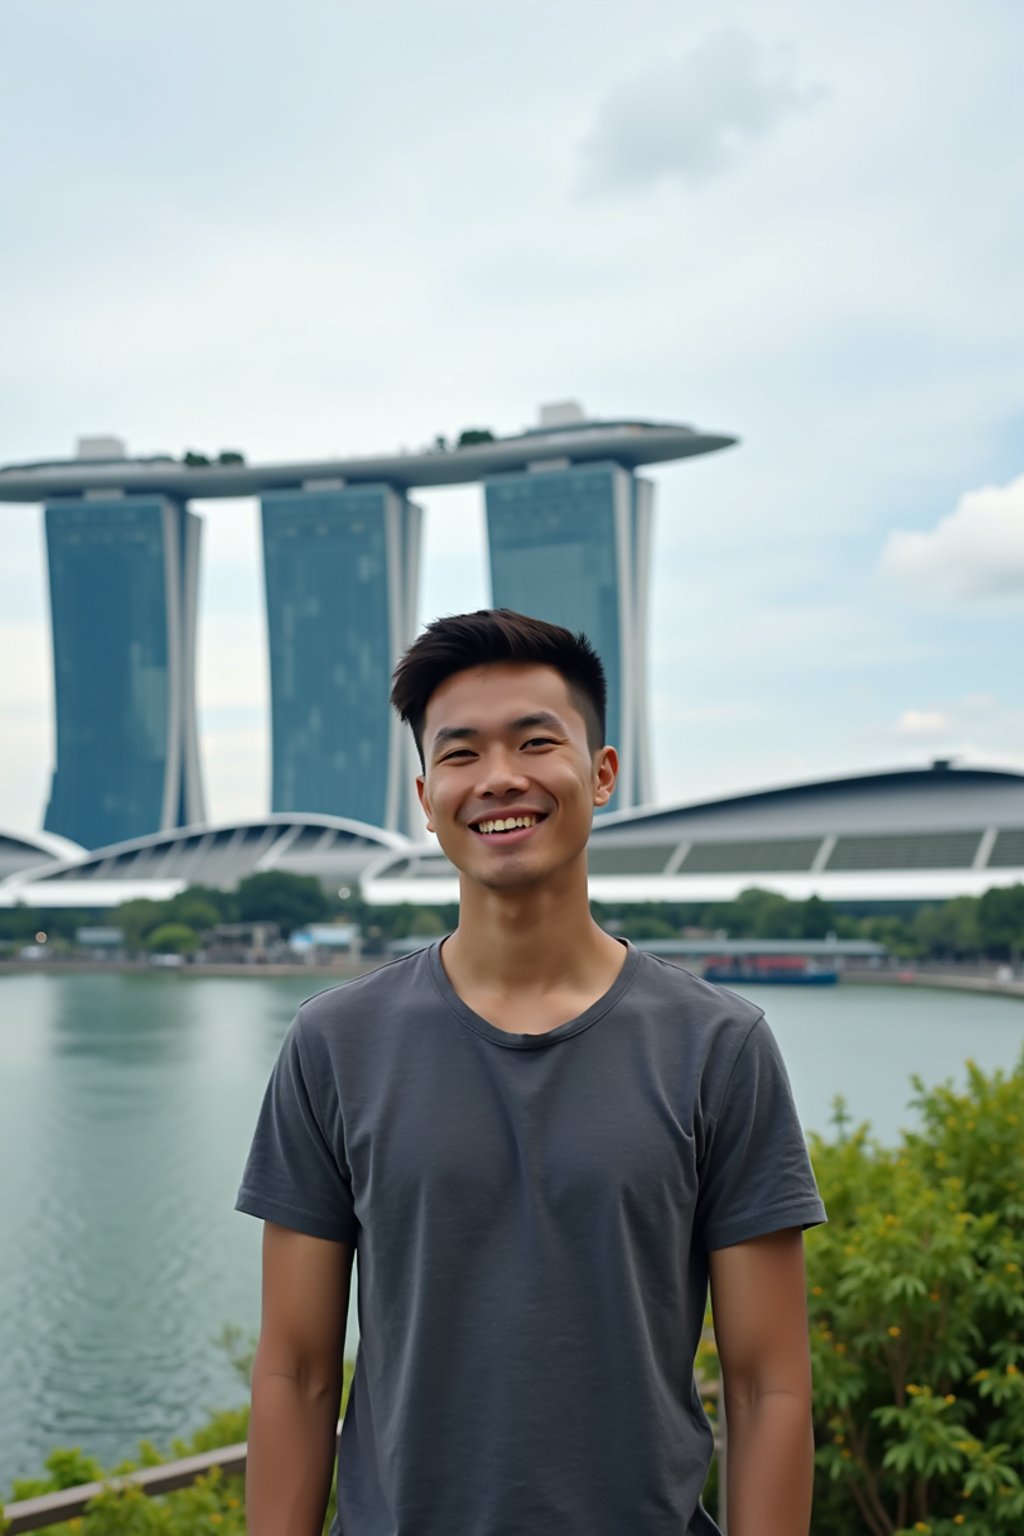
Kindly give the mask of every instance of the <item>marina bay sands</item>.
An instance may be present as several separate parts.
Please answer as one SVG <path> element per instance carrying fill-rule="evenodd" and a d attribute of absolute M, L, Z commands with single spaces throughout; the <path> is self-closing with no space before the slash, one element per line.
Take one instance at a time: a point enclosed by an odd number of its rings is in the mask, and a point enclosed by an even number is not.
<path fill-rule="evenodd" d="M 339 815 L 390 832 L 411 833 L 416 826 L 411 743 L 388 707 L 390 671 L 416 632 L 422 513 L 412 496 L 417 488 L 480 482 L 485 499 L 492 601 L 587 633 L 604 659 L 609 681 L 609 739 L 619 745 L 623 771 L 612 810 L 626 810 L 652 801 L 646 647 L 654 488 L 640 468 L 726 448 L 735 438 L 647 420 L 588 420 L 574 402 L 542 408 L 540 425 L 508 438 L 467 431 L 459 446 L 383 457 L 253 465 L 230 453 L 216 463 L 167 457 L 131 458 L 117 439 L 83 439 L 76 459 L 0 468 L 0 500 L 44 504 L 55 679 L 56 755 L 44 829 L 91 850 L 205 821 L 195 694 L 196 630 L 202 520 L 188 506 L 194 500 L 257 495 L 261 505 L 271 704 L 271 812 Z"/>

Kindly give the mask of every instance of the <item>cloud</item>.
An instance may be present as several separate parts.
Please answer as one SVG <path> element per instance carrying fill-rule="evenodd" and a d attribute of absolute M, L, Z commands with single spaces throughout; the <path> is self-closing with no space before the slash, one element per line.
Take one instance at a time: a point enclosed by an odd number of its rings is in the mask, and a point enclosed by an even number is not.
<path fill-rule="evenodd" d="M 882 550 L 881 572 L 918 589 L 968 601 L 993 597 L 1024 596 L 1024 475 L 1001 487 L 992 486 L 965 493 L 952 513 L 928 531 L 893 531 Z"/>
<path fill-rule="evenodd" d="M 895 728 L 895 734 L 904 737 L 918 738 L 940 735 L 948 731 L 951 725 L 949 717 L 939 712 L 909 709 L 903 712 Z"/>
<path fill-rule="evenodd" d="M 944 756 L 953 755 L 957 760 L 992 765 L 1003 763 L 1019 767 L 1024 753 L 1024 708 L 1006 704 L 994 694 L 968 693 L 956 699 L 941 700 L 930 708 L 906 708 L 897 719 L 864 737 L 880 744 L 900 742 L 909 750 L 937 750 Z"/>
<path fill-rule="evenodd" d="M 607 98 L 584 148 L 583 188 L 589 192 L 641 187 L 667 178 L 695 184 L 729 173 L 759 141 L 768 137 L 786 117 L 808 109 L 824 95 L 821 89 L 797 86 L 787 57 L 764 49 L 752 36 L 736 28 L 713 31 L 684 58 L 660 63 L 623 84 Z"/>

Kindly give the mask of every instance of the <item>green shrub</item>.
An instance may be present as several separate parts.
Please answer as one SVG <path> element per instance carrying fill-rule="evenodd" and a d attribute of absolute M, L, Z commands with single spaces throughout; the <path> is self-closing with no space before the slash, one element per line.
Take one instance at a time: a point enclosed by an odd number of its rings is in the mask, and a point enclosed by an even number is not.
<path fill-rule="evenodd" d="M 948 1085 L 929 1091 L 915 1078 L 920 1127 L 891 1149 L 878 1146 L 863 1126 L 845 1135 L 840 1104 L 838 1140 L 812 1139 L 812 1154 L 831 1224 L 809 1235 L 807 1244 L 812 1353 L 815 1375 L 816 1478 L 814 1527 L 835 1536 L 992 1536 L 1024 1530 L 1024 1292 L 1021 1273 L 1024 1234 L 1024 1057 L 1014 1073 L 987 1076 L 970 1063 L 963 1092 Z"/>
<path fill-rule="evenodd" d="M 40 1536 L 245 1536 L 244 1479 L 214 1470 L 190 1487 L 152 1498 L 136 1488 L 106 1489 L 88 1505 L 84 1517 L 44 1528 Z M 107 1469 L 77 1449 L 56 1449 L 46 1460 L 47 1478 L 15 1480 L 8 1503 L 79 1485 L 245 1441 L 248 1433 L 249 1409 L 245 1406 L 217 1413 L 191 1437 L 172 1441 L 169 1456 L 164 1456 L 149 1442 L 140 1443 L 138 1458 Z M 251 1360 L 253 1342 L 229 1327 L 220 1340 L 241 1372 Z M 341 1410 L 347 1402 L 355 1363 L 345 1361 Z M 325 1536 L 337 1508 L 333 1485 L 324 1525 Z M 0 1534 L 5 1527 L 0 1514 Z"/>

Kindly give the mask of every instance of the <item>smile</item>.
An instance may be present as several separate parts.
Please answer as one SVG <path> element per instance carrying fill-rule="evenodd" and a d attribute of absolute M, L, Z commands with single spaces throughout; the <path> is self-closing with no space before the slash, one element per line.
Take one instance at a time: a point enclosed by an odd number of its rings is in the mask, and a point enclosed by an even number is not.
<path fill-rule="evenodd" d="M 543 818 L 534 813 L 523 814 L 482 820 L 472 825 L 472 830 L 482 836 L 505 836 L 516 831 L 532 829 Z"/>

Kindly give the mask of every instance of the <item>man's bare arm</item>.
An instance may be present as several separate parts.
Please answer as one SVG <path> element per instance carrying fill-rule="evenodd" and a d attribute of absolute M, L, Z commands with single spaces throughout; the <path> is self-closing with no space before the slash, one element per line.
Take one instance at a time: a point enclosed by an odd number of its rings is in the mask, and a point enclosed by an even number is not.
<path fill-rule="evenodd" d="M 262 1315 L 260 1337 L 254 1361 L 246 1486 L 247 1528 L 250 1536 L 321 1536 L 332 1476 L 343 1369 L 343 1354 L 353 1253 L 353 1246 L 317 1239 L 269 1222 L 264 1225 Z"/>
<path fill-rule="evenodd" d="M 811 1418 L 811 1378 L 806 1311 L 806 1285 L 801 1230 L 789 1229 L 709 1253 L 709 1265 L 716 1340 L 721 1363 L 727 1422 L 727 1505 L 730 1536 L 807 1536 L 810 1523 L 814 1451 Z"/>

